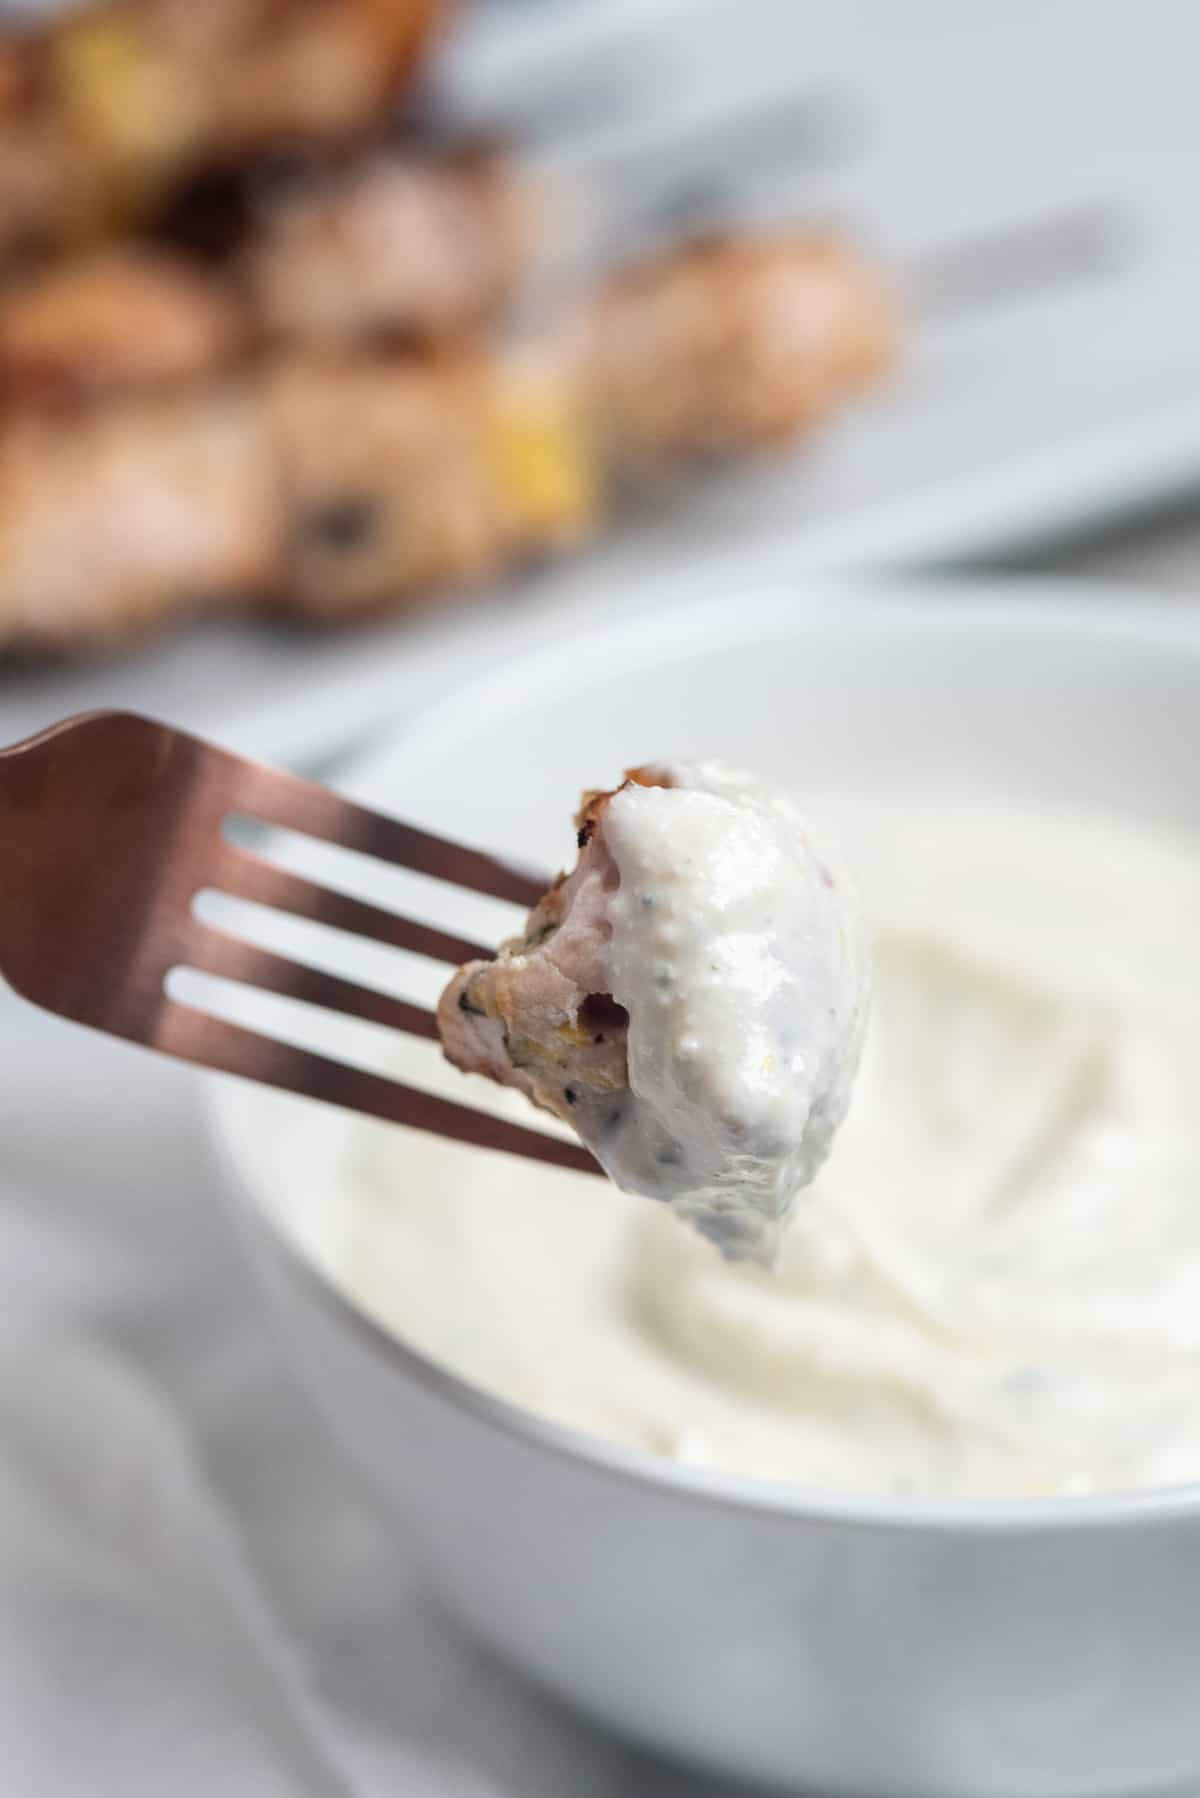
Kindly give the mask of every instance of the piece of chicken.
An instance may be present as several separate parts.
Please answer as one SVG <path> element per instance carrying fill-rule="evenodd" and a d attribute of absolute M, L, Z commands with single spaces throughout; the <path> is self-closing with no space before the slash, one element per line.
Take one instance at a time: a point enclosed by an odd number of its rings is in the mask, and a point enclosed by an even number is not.
<path fill-rule="evenodd" d="M 102 208 L 102 177 L 52 101 L 50 72 L 44 45 L 33 38 L 0 38 L 0 264 L 14 254 L 54 243 L 75 241 L 89 230 Z"/>
<path fill-rule="evenodd" d="M 812 232 L 727 232 L 673 246 L 617 274 L 604 285 L 586 320 L 581 356 L 587 402 L 618 458 L 664 462 L 692 456 L 727 455 L 782 441 L 817 423 L 881 377 L 893 360 L 897 336 L 896 310 L 880 276 L 840 239 Z"/>
<path fill-rule="evenodd" d="M 450 583 L 478 581 L 503 565 L 506 547 L 503 519 L 486 460 L 476 371 L 455 359 L 441 364 L 400 358 L 341 362 L 303 359 L 286 363 L 266 385 L 270 427 L 278 455 L 287 521 L 287 573 L 279 588 L 281 603 L 306 615 L 331 619 L 404 604 Z"/>
<path fill-rule="evenodd" d="M 374 338 L 427 341 L 473 334 L 496 318 L 512 295 L 530 252 L 534 225 L 530 178 L 500 149 L 479 147 L 435 155 L 394 146 L 377 148 L 347 163 L 319 168 L 260 205 L 244 261 L 248 288 L 260 327 L 278 336 L 318 343 L 351 342 Z"/>
<path fill-rule="evenodd" d="M 522 934 L 503 943 L 495 960 L 468 963 L 451 978 L 437 1007 L 439 1030 L 446 1057 L 461 1069 L 519 1089 L 535 1103 L 570 1123 L 587 1143 L 599 1138 L 607 1120 L 625 1112 L 629 1096 L 627 1048 L 629 1014 L 610 994 L 608 906 L 619 879 L 601 827 L 612 792 L 586 794 L 575 822 L 579 857 L 571 874 L 560 874 L 531 913 Z M 653 779 L 645 771 L 633 770 L 627 780 Z"/>
<path fill-rule="evenodd" d="M 178 181 L 202 164 L 240 158 L 294 139 L 343 140 L 387 111 L 422 59 L 446 10 L 445 0 L 109 0 L 0 41 L 0 257 L 26 248 L 59 245 L 118 230 L 155 212 Z"/>
<path fill-rule="evenodd" d="M 264 595 L 278 578 L 280 521 L 276 478 L 257 395 L 236 386 L 97 411 L 65 420 L 29 414 L 11 421 L 0 435 L 0 645 L 70 648 L 118 637 L 198 604 L 245 602 Z"/>
<path fill-rule="evenodd" d="M 0 405 L 33 408 L 100 399 L 124 391 L 207 377 L 227 368 L 245 349 L 250 331 L 243 309 L 228 286 L 181 258 L 139 247 L 92 252 L 51 266 L 0 294 Z"/>
<path fill-rule="evenodd" d="M 591 527 L 596 501 L 592 469 L 563 394 L 494 359 L 451 355 L 431 358 L 289 359 L 267 382 L 268 403 L 287 510 L 288 568 L 280 587 L 281 603 L 289 610 L 328 621 L 421 603 L 442 588 L 478 582 L 529 556 L 570 546 Z"/>
<path fill-rule="evenodd" d="M 446 1055 L 457 1066 L 516 1088 L 573 1126 L 619 1186 L 669 1203 L 730 1254 L 767 1259 L 797 1191 L 813 1178 L 845 1113 L 860 1053 L 869 991 L 869 975 L 853 888 L 814 845 L 802 816 L 786 798 L 746 776 L 704 762 L 636 769 L 615 792 L 586 795 L 577 823 L 579 858 L 571 875 L 559 878 L 530 916 L 524 935 L 503 945 L 494 961 L 469 963 L 452 978 L 439 1004 L 438 1023 Z"/>

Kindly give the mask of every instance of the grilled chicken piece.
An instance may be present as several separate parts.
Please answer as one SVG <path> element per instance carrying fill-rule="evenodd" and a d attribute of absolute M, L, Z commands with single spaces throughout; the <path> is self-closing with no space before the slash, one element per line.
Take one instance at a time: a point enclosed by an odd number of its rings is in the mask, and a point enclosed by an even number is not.
<path fill-rule="evenodd" d="M 624 1108 L 630 1095 L 627 1055 L 629 1016 L 609 995 L 609 905 L 619 877 L 601 827 L 612 793 L 588 793 L 575 820 L 580 855 L 570 875 L 560 875 L 530 915 L 524 933 L 503 943 L 495 960 L 468 963 L 452 977 L 437 1007 L 439 1031 L 446 1056 L 458 1068 L 519 1089 L 537 1105 L 567 1121 L 586 1142 L 596 1142 L 611 1114 Z M 654 779 L 635 770 L 630 779 Z"/>
<path fill-rule="evenodd" d="M 247 282 L 261 327 L 278 335 L 317 343 L 366 339 L 437 340 L 474 333 L 498 315 L 512 294 L 530 250 L 533 230 L 529 181 L 500 150 L 478 148 L 440 157 L 381 147 L 341 167 L 317 171 L 262 207 L 245 261 Z"/>
<path fill-rule="evenodd" d="M 125 390 L 208 376 L 228 366 L 246 345 L 249 329 L 232 291 L 183 260 L 145 249 L 98 251 L 51 267 L 0 297 L 0 401 L 26 408 L 101 398 Z"/>
<path fill-rule="evenodd" d="M 201 164 L 245 156 L 295 139 L 342 140 L 384 113 L 416 69 L 447 9 L 444 0 L 109 0 L 0 43 L 0 254 L 116 230 L 156 211 L 175 183 Z"/>
<path fill-rule="evenodd" d="M 438 365 L 400 358 L 343 363 L 302 360 L 285 364 L 267 386 L 271 429 L 278 452 L 287 517 L 287 577 L 279 586 L 283 604 L 311 616 L 333 618 L 406 602 L 444 584 L 481 579 L 503 564 L 505 549 L 503 519 L 490 478 L 479 424 L 480 400 L 474 370 L 454 362 Z"/>
<path fill-rule="evenodd" d="M 287 511 L 288 567 L 279 591 L 286 608 L 325 619 L 411 605 L 439 588 L 478 581 L 530 554 L 568 544 L 589 527 L 594 500 L 589 467 L 568 415 L 541 399 L 535 384 L 489 360 L 453 355 L 429 359 L 375 357 L 344 361 L 289 359 L 268 382 L 268 404 Z"/>
<path fill-rule="evenodd" d="M 66 123 L 48 98 L 49 72 L 43 46 L 33 39 L 0 39 L 0 262 L 15 254 L 57 243 L 74 241 L 87 232 L 101 205 L 99 172 L 90 165 L 83 145 L 72 136 Z"/>
<path fill-rule="evenodd" d="M 70 647 L 117 636 L 200 603 L 244 601 L 263 594 L 276 580 L 279 566 L 278 496 L 259 403 L 255 395 L 234 386 L 193 396 L 108 408 L 67 420 L 27 414 L 11 422 L 0 437 L 0 644 Z"/>
<path fill-rule="evenodd" d="M 897 328 L 892 304 L 878 276 L 838 239 L 810 234 L 726 234 L 689 242 L 621 272 L 602 289 L 586 323 L 582 373 L 589 405 L 618 457 L 666 461 L 694 455 L 731 454 L 778 442 L 816 423 L 880 377 L 893 359 Z"/>

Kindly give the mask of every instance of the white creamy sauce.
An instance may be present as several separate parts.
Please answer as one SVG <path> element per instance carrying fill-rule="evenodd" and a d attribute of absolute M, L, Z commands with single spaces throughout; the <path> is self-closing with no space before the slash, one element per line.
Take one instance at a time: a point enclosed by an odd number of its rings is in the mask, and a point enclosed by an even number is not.
<path fill-rule="evenodd" d="M 608 804 L 603 837 L 621 878 L 607 905 L 611 993 L 629 1013 L 628 1062 L 632 1099 L 615 1134 L 593 1144 L 604 1165 L 624 1189 L 667 1200 L 728 1252 L 770 1260 L 796 1192 L 814 1177 L 845 1114 L 860 1055 L 869 993 L 869 967 L 856 892 L 845 874 L 814 846 L 806 821 L 791 801 L 749 776 L 711 763 L 666 766 L 672 786 L 625 786 Z"/>
<path fill-rule="evenodd" d="M 383 1324 L 469 1379 L 555 1419 L 681 1460 L 829 1489 L 988 1494 L 1082 1492 L 1200 1479 L 1200 848 L 1124 824 L 1031 815 L 988 805 L 898 803 L 838 812 L 839 835 L 860 878 L 876 948 L 876 1000 L 854 1101 L 827 1164 L 796 1205 L 775 1270 L 726 1261 L 667 1209 L 591 1180 L 364 1124 L 356 1127 L 326 1258 L 334 1278 Z M 520 1115 L 522 1100 L 507 1092 L 496 1103 Z M 443 1091 L 463 1080 L 446 1069 Z"/>

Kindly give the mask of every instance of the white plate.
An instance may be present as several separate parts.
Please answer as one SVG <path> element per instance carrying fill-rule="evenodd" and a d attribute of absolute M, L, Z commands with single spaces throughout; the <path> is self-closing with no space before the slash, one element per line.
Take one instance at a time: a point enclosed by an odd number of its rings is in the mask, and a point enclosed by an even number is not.
<path fill-rule="evenodd" d="M 783 0 L 499 0 L 478 12 L 448 53 L 443 86 L 459 114 L 528 122 L 537 153 L 562 166 L 604 168 L 611 188 L 657 193 L 691 168 L 702 183 L 724 182 L 732 210 L 840 219 L 893 269 L 911 268 L 940 247 L 1092 207 L 1112 217 L 1119 252 L 1111 265 L 947 318 L 913 318 L 908 362 L 892 390 L 801 451 L 705 484 L 646 530 L 579 565 L 521 585 L 547 630 L 570 629 L 592 609 L 659 609 L 665 569 L 770 545 L 775 566 L 799 585 L 806 571 L 925 564 L 1007 549 L 1115 517 L 1200 481 L 1200 218 L 1194 196 L 1200 129 L 1193 74 L 1200 51 L 1200 13 L 1185 0 L 1057 0 L 983 9 L 934 0 L 811 9 Z M 0 675 L 0 709 L 12 738 L 87 705 L 132 704 L 277 758 L 313 757 L 404 712 L 435 673 L 501 654 L 519 602 L 510 595 L 451 625 L 394 623 L 340 639 L 294 635 L 257 623 L 213 623 L 101 667 Z M 729 164 L 752 137 L 751 115 L 793 101 L 818 119 L 806 157 L 783 145 Z"/>
<path fill-rule="evenodd" d="M 1192 174 L 1200 157 L 1200 121 L 1191 77 L 1200 43 L 1200 15 L 1184 0 L 1148 0 L 1133 13 L 1123 0 L 1017 0 L 1001 9 L 960 6 L 952 0 L 867 0 L 853 7 L 804 8 L 783 0 L 560 0 L 560 5 L 495 6 L 452 50 L 447 83 L 460 109 L 530 120 L 540 151 L 555 164 L 600 172 L 625 208 L 631 189 L 641 206 L 682 182 L 716 194 L 712 211 L 839 220 L 902 278 L 946 247 L 1001 238 L 1024 225 L 1095 208 L 1111 221 L 1110 256 L 1080 263 L 1080 278 L 995 288 L 995 303 L 941 317 L 913 313 L 908 369 L 891 395 L 775 472 L 710 487 L 692 506 L 689 531 L 795 530 L 804 554 L 845 564 L 940 558 L 1076 527 L 1117 506 L 1133 505 L 1200 476 L 1200 346 L 1191 325 L 1200 295 L 1200 234 Z"/>

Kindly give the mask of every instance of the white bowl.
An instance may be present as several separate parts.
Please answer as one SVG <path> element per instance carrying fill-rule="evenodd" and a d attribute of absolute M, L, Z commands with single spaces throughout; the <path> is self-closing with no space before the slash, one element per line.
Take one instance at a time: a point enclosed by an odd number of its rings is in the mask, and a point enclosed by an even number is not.
<path fill-rule="evenodd" d="M 709 1767 L 794 1787 L 940 1798 L 1055 1798 L 1177 1792 L 1200 1781 L 1200 1490 L 1036 1502 L 913 1502 L 767 1486 L 679 1466 L 558 1427 L 475 1390 L 369 1322 L 317 1271 L 331 1172 L 346 1126 L 336 1112 L 225 1082 L 214 1100 L 217 1129 L 250 1203 L 238 1208 L 285 1333 L 352 1462 L 364 1471 L 447 1606 L 475 1632 L 552 1690 L 628 1736 Z M 788 590 L 742 595 L 551 649 L 458 696 L 355 768 L 345 784 L 360 797 L 467 838 L 553 862 L 576 790 L 652 754 L 708 752 L 758 766 L 796 789 L 960 787 L 1108 809 L 1200 830 L 1200 630 L 1181 612 L 1133 596 L 1077 597 L 1034 585 L 968 591 L 961 586 L 877 594 L 825 593 L 811 606 Z"/>

